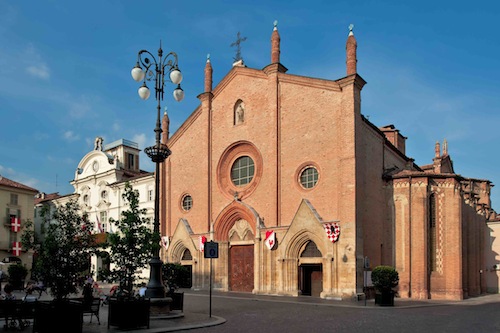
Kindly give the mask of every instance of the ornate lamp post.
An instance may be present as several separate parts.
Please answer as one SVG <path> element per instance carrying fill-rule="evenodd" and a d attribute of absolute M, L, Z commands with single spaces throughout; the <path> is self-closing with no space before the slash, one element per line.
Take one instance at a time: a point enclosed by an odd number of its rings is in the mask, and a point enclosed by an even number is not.
<path fill-rule="evenodd" d="M 177 54 L 173 52 L 168 53 L 164 58 L 160 41 L 160 47 L 158 50 L 158 58 L 148 51 L 144 50 L 139 51 L 137 63 L 131 72 L 133 79 L 138 82 L 144 82 L 138 91 L 139 96 L 144 100 L 148 99 L 150 95 L 150 91 L 145 81 L 154 81 L 155 85 L 155 97 L 157 101 L 157 117 L 156 126 L 154 130 L 156 134 L 156 142 L 154 146 L 145 148 L 145 152 L 152 160 L 156 164 L 155 179 L 155 197 L 154 220 L 154 228 L 152 244 L 152 257 L 150 261 L 150 276 L 146 292 L 146 296 L 150 298 L 165 298 L 165 289 L 162 282 L 161 266 L 162 262 L 159 257 L 160 245 L 159 204 L 159 179 L 160 165 L 171 153 L 170 149 L 160 141 L 162 131 L 161 127 L 160 118 L 161 101 L 163 101 L 165 81 L 170 81 L 178 86 L 172 94 L 177 101 L 181 101 L 184 97 L 184 93 L 180 86 L 182 79 L 182 75 L 178 68 L 178 63 Z"/>

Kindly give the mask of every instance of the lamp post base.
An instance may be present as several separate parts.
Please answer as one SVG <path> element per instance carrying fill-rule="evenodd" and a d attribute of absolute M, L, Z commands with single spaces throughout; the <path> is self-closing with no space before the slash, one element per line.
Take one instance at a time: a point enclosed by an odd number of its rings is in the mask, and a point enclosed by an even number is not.
<path fill-rule="evenodd" d="M 164 298 L 166 294 L 165 292 L 165 288 L 162 282 L 161 271 L 162 261 L 157 257 L 151 259 L 150 264 L 150 279 L 148 283 L 147 288 L 144 295 L 148 298 Z"/>

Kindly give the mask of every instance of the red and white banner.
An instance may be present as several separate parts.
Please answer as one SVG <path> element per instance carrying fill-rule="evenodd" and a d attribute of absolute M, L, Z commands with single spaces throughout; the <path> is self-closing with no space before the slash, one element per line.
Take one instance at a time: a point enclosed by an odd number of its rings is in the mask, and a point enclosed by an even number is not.
<path fill-rule="evenodd" d="M 204 244 L 205 244 L 207 240 L 206 236 L 199 236 L 199 248 L 202 253 L 204 250 Z"/>
<path fill-rule="evenodd" d="M 96 213 L 96 218 L 97 228 L 99 233 L 104 233 L 103 227 L 99 220 L 99 218 Z"/>
<path fill-rule="evenodd" d="M 266 237 L 264 242 L 266 246 L 267 246 L 269 250 L 273 250 L 276 246 L 277 242 L 276 241 L 276 234 L 274 231 L 270 230 L 268 231 L 266 231 Z"/>
<path fill-rule="evenodd" d="M 21 247 L 21 242 L 13 242 L 12 245 L 12 252 L 14 256 L 20 256 L 22 248 Z"/>
<path fill-rule="evenodd" d="M 19 217 L 11 217 L 11 230 L 14 232 L 19 232 L 21 227 L 21 225 Z"/>
<path fill-rule="evenodd" d="M 162 236 L 161 238 L 161 242 L 160 242 L 162 246 L 163 246 L 165 250 L 168 250 L 169 244 L 169 237 L 167 236 Z"/>
<path fill-rule="evenodd" d="M 335 242 L 338 240 L 340 233 L 340 227 L 339 223 L 324 223 L 323 225 L 328 238 L 329 238 L 331 242 Z"/>

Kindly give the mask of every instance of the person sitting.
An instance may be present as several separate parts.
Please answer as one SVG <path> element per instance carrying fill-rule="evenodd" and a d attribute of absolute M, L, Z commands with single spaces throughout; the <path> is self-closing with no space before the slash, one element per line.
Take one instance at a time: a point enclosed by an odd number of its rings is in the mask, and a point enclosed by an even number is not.
<path fill-rule="evenodd" d="M 36 285 L 33 286 L 33 290 L 39 292 L 39 297 L 41 297 L 43 292 L 45 292 L 47 295 L 47 291 L 45 286 L 43 282 L 44 281 L 39 280 L 36 284 Z"/>
<path fill-rule="evenodd" d="M 5 285 L 4 290 L 4 294 L 2 295 L 2 299 L 5 300 L 15 300 L 16 298 L 16 297 L 13 293 L 14 289 L 12 285 L 8 283 L 8 284 Z"/>
<path fill-rule="evenodd" d="M 93 292 L 92 285 L 89 283 L 85 283 L 84 287 L 83 288 L 83 292 L 84 304 L 91 304 L 93 299 Z"/>

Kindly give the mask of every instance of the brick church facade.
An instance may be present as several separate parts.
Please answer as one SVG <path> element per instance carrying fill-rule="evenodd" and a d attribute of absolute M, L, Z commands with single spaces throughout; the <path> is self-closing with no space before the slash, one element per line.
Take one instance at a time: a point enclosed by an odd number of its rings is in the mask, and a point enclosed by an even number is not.
<path fill-rule="evenodd" d="M 211 62 L 207 60 L 204 76 L 204 92 L 199 95 L 200 105 L 170 138 L 168 116 L 164 115 L 162 140 L 173 152 L 161 167 L 161 233 L 170 237 L 170 245 L 162 254 L 164 260 L 181 263 L 192 270 L 192 289 L 207 289 L 209 285 L 210 259 L 204 259 L 202 241 L 211 240 L 219 244 L 219 257 L 213 260 L 213 287 L 219 290 L 278 295 L 311 295 L 326 298 L 350 298 L 362 291 L 366 283 L 364 272 L 382 264 L 396 267 L 400 277 L 399 296 L 420 299 L 461 299 L 480 294 L 484 283 L 480 270 L 484 263 L 484 243 L 487 213 L 490 209 L 490 181 L 463 177 L 455 173 L 446 142 L 437 143 L 432 165 L 419 166 L 405 153 L 405 138 L 393 125 L 377 127 L 361 114 L 361 92 L 366 82 L 357 72 L 357 42 L 351 29 L 346 44 L 346 76 L 335 81 L 289 74 L 280 61 L 280 37 L 276 25 L 271 36 L 271 63 L 262 69 L 247 68 L 241 59 L 235 63 L 227 75 L 213 88 Z"/>

